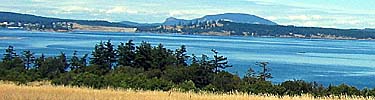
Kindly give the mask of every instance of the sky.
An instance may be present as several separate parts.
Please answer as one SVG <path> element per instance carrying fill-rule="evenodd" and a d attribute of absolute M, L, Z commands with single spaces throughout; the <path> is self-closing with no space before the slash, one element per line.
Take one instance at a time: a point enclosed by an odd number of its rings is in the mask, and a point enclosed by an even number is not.
<path fill-rule="evenodd" d="M 144 23 L 156 23 L 163 22 L 166 18 L 171 17 L 186 19 L 192 19 L 202 17 L 205 15 L 228 13 L 243 13 L 250 14 L 265 18 L 275 22 L 281 25 L 310 26 L 315 27 L 338 28 L 346 29 L 353 28 L 375 28 L 375 0 L 0 0 L 0 11 L 23 13 L 41 16 L 62 18 L 69 19 L 98 20 L 105 20 L 113 22 L 124 21 L 130 21 Z"/>

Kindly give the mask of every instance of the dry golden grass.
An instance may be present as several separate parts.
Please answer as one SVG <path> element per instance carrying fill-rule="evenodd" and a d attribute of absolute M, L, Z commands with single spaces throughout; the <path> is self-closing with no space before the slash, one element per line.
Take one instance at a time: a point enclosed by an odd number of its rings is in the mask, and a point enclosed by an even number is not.
<path fill-rule="evenodd" d="M 0 82 L 0 100 L 319 100 L 308 95 L 296 97 L 287 97 L 279 98 L 275 96 L 263 96 L 242 94 L 240 93 L 230 95 L 228 94 L 222 94 L 200 93 L 190 93 L 174 92 L 152 91 L 145 91 L 127 90 L 105 89 L 99 90 L 87 88 L 70 87 L 58 86 L 54 86 L 45 84 L 45 82 L 39 82 L 31 83 L 27 85 L 19 86 L 8 82 Z M 359 97 L 354 98 L 344 97 L 340 99 L 347 100 L 366 100 L 366 98 Z M 323 100 L 338 100 L 338 98 L 319 98 Z M 375 98 L 367 98 L 372 100 Z"/>

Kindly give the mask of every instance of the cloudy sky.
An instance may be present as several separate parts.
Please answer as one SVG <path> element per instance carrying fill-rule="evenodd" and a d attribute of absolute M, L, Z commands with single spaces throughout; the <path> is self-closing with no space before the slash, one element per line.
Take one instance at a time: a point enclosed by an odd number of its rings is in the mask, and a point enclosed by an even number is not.
<path fill-rule="evenodd" d="M 0 11 L 14 12 L 32 14 L 42 16 L 63 18 L 76 19 L 104 20 L 111 21 L 129 21 L 153 23 L 158 22 L 163 22 L 168 17 L 173 17 L 187 19 L 191 19 L 201 17 L 208 14 L 233 13 L 244 13 L 256 15 L 273 21 L 279 24 L 285 25 L 308 26 L 339 28 L 375 28 L 375 0 L 0 0 Z"/>

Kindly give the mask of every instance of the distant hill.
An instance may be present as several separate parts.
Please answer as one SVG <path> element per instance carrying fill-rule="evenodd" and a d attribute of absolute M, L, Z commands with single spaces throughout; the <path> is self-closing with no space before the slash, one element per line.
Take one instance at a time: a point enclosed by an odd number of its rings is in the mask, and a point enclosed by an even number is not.
<path fill-rule="evenodd" d="M 171 17 L 172 18 L 167 18 L 165 22 L 162 24 L 167 25 L 173 25 L 182 24 L 184 25 L 193 23 L 194 24 L 198 22 L 202 22 L 215 21 L 221 20 L 228 21 L 236 23 L 242 23 L 255 24 L 272 25 L 277 25 L 276 23 L 271 21 L 254 15 L 238 13 L 226 13 L 222 14 L 212 15 L 207 15 L 201 18 L 194 19 L 190 20 L 179 19 Z"/>
<path fill-rule="evenodd" d="M 31 23 L 49 23 L 63 21 L 70 21 L 66 19 L 50 18 L 44 17 L 32 15 L 27 14 L 23 14 L 10 12 L 0 12 L 0 22 L 14 22 Z"/>
<path fill-rule="evenodd" d="M 163 24 L 159 23 L 140 23 L 128 21 L 123 21 L 121 22 L 118 23 L 129 25 L 132 26 L 158 26 Z"/>
<path fill-rule="evenodd" d="M 238 13 L 225 13 L 223 14 L 211 15 L 207 15 L 201 18 L 191 19 L 193 20 L 180 19 L 172 17 L 167 18 L 163 23 L 145 24 L 138 23 L 134 22 L 126 21 L 120 22 L 123 24 L 131 25 L 136 26 L 146 26 L 165 25 L 181 25 L 196 24 L 202 22 L 209 22 L 222 20 L 229 21 L 236 23 L 241 23 L 254 24 L 273 25 L 277 25 L 277 23 L 271 21 L 254 15 Z"/>
<path fill-rule="evenodd" d="M 178 19 L 174 17 L 170 17 L 168 18 L 161 24 L 166 25 L 180 25 L 180 24 L 184 25 L 191 24 L 193 21 L 192 20 Z M 193 24 L 195 24 L 194 22 Z"/>
<path fill-rule="evenodd" d="M 365 28 L 364 31 L 370 31 L 375 32 L 375 28 Z"/>
<path fill-rule="evenodd" d="M 249 36 L 258 36 L 263 37 L 261 36 L 272 37 L 285 37 L 308 38 L 316 38 L 339 39 L 375 39 L 375 31 L 359 29 L 338 29 L 330 28 L 308 27 L 285 26 L 281 25 L 267 25 L 257 24 L 241 23 L 237 23 L 229 21 L 219 21 L 217 22 L 196 24 L 175 26 L 175 25 L 159 27 L 138 27 L 138 31 L 143 32 L 169 33 L 197 34 L 206 35 L 226 35 Z"/>
<path fill-rule="evenodd" d="M 143 23 L 137 23 L 128 21 L 118 22 L 112 22 L 96 20 L 82 20 L 64 19 L 44 17 L 27 14 L 22 14 L 10 12 L 0 12 L 0 22 L 28 23 L 45 25 L 46 28 L 51 27 L 53 22 L 70 22 L 77 23 L 81 25 L 85 25 L 92 28 L 98 28 L 94 26 L 105 26 L 108 30 L 115 29 L 112 27 L 129 28 L 136 28 L 136 32 L 145 32 L 168 33 L 198 34 L 209 35 L 227 35 L 260 36 L 283 37 L 313 38 L 345 39 L 375 39 L 375 29 L 370 28 L 362 29 L 340 29 L 330 28 L 308 27 L 304 27 L 288 26 L 278 25 L 275 23 L 266 19 L 252 15 L 247 14 L 233 13 L 229 13 L 213 15 L 208 15 L 201 18 L 192 19 L 192 20 L 179 19 L 171 17 L 166 19 L 165 23 L 155 23 L 151 24 Z"/>
<path fill-rule="evenodd" d="M 50 25 L 54 22 L 74 22 L 83 25 L 100 26 L 120 27 L 134 27 L 134 26 L 118 23 L 110 22 L 106 21 L 94 20 L 81 20 L 65 19 L 53 18 L 37 16 L 28 14 L 24 14 L 9 12 L 0 12 L 0 22 L 12 22 L 29 23 L 38 23 L 49 26 Z"/>

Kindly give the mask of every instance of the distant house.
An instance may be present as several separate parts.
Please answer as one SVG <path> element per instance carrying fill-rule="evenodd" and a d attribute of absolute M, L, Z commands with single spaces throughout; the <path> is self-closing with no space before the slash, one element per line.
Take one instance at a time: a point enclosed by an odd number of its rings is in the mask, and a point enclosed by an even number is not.
<path fill-rule="evenodd" d="M 53 30 L 58 31 L 69 31 L 73 29 L 73 23 L 71 22 L 53 22 L 52 25 Z"/>

